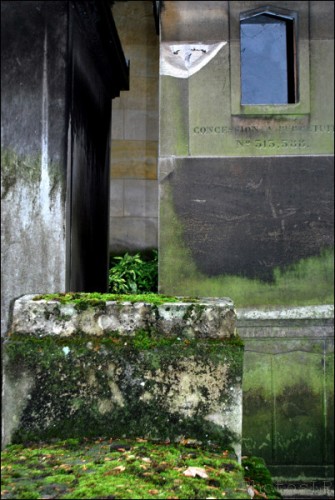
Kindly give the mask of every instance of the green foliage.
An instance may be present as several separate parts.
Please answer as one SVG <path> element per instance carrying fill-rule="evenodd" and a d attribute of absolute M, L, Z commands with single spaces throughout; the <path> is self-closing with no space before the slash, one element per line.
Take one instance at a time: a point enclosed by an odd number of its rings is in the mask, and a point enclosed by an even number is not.
<path fill-rule="evenodd" d="M 109 290 L 111 293 L 124 294 L 132 293 L 131 294 L 151 292 L 157 292 L 158 274 L 158 254 L 157 250 L 153 250 L 150 256 L 141 255 L 139 252 L 133 255 L 126 253 L 122 256 L 117 256 L 112 259 L 112 266 L 109 271 Z"/>

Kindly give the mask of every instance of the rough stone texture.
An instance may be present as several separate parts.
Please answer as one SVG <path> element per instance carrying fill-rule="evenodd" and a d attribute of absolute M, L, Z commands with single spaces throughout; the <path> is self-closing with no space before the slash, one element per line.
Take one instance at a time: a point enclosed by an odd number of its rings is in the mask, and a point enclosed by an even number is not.
<path fill-rule="evenodd" d="M 253 309 L 237 309 L 237 328 L 245 344 L 243 386 L 243 454 L 261 456 L 266 462 L 275 478 L 297 480 L 305 477 L 306 484 L 317 478 L 333 478 L 334 437 L 333 430 L 334 408 L 334 339 L 334 305 L 289 308 Z"/>
<path fill-rule="evenodd" d="M 55 300 L 33 300 L 34 295 L 26 295 L 16 300 L 14 304 L 11 331 L 18 333 L 37 334 L 41 336 L 56 335 L 67 337 L 79 331 L 85 334 L 100 336 L 109 332 L 117 332 L 121 335 L 134 335 L 137 329 L 153 329 L 161 335 L 178 335 L 189 338 L 228 338 L 235 334 L 235 313 L 232 301 L 228 299 L 200 299 L 195 302 L 174 302 L 157 305 L 141 302 L 134 303 L 128 302 L 108 302 L 82 310 L 78 309 L 74 303 L 62 304 Z"/>
<path fill-rule="evenodd" d="M 232 302 L 227 299 L 217 300 L 204 300 L 197 303 L 168 303 L 155 307 L 146 303 L 106 303 L 104 308 L 101 304 L 78 312 L 72 304 L 58 304 L 54 301 L 33 301 L 30 295 L 15 301 L 10 333 L 4 344 L 5 402 L 3 444 L 56 436 L 130 436 L 177 440 L 187 436 L 198 439 L 203 442 L 214 441 L 224 447 L 233 446 L 239 458 L 241 453 L 242 403 L 242 380 L 243 348 L 235 332 L 235 315 Z"/>
<path fill-rule="evenodd" d="M 66 213 L 65 209 L 66 187 L 66 176 L 64 162 L 66 143 L 66 89 L 65 72 L 66 46 L 62 31 L 66 29 L 67 15 L 66 2 L 48 2 L 47 8 L 44 2 L 1 2 L 1 9 L 1 90 L 2 94 L 1 119 L 1 289 L 1 333 L 6 332 L 10 300 L 32 290 L 44 291 L 65 288 L 66 272 Z M 18 23 L 22 29 L 18 35 Z"/>

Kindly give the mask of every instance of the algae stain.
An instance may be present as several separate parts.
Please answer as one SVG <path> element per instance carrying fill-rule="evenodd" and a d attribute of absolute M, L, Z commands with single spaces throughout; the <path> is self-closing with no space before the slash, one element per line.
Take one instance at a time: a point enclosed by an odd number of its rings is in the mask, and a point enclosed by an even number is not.
<path fill-rule="evenodd" d="M 41 155 L 31 156 L 20 155 L 9 149 L 5 148 L 1 148 L 1 176 L 2 192 L 1 196 L 3 200 L 18 181 L 22 182 L 29 185 L 34 186 L 40 182 L 41 172 Z"/>
<path fill-rule="evenodd" d="M 259 280 L 230 275 L 223 275 L 215 277 L 209 277 L 198 270 L 190 251 L 183 239 L 183 226 L 173 207 L 173 197 L 171 188 L 166 182 L 163 186 L 163 192 L 160 209 L 161 228 L 160 232 L 159 275 L 159 292 L 167 294 L 218 297 L 229 297 L 233 300 L 236 307 L 251 307 L 273 305 L 309 305 L 332 304 L 334 300 L 334 248 L 326 248 L 317 256 L 302 259 L 284 269 L 274 269 L 274 283 L 265 283 Z"/>

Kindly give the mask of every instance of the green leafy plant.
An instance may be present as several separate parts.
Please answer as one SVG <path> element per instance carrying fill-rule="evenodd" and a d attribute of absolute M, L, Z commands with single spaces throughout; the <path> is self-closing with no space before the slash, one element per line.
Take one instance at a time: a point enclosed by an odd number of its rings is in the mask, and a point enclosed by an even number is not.
<path fill-rule="evenodd" d="M 157 292 L 158 272 L 158 254 L 157 250 L 153 250 L 150 255 L 139 254 L 139 252 L 134 255 L 126 253 L 122 256 L 117 256 L 112 259 L 111 266 L 109 273 L 109 293 L 126 294 Z"/>

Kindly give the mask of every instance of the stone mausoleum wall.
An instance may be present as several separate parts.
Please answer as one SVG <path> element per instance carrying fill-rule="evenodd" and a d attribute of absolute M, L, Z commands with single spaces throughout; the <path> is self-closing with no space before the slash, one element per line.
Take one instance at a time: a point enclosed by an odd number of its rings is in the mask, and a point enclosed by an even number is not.
<path fill-rule="evenodd" d="M 334 203 L 333 179 L 334 125 L 334 9 L 330 2 L 304 1 L 258 2 L 254 1 L 163 2 L 161 14 L 160 61 L 159 212 L 159 289 L 161 293 L 197 296 L 232 296 L 237 309 L 238 329 L 246 344 L 245 352 L 243 438 L 244 453 L 263 456 L 276 476 L 294 479 L 333 478 L 333 432 L 329 423 L 333 417 L 333 343 L 330 336 L 333 331 L 334 269 L 333 251 Z M 279 19 L 293 37 L 291 46 L 292 58 L 286 62 L 294 67 L 294 100 L 242 104 L 241 61 L 245 54 L 241 50 L 241 21 L 260 14 L 272 22 Z M 270 43 L 261 44 L 262 26 L 258 32 L 264 65 L 270 51 Z M 276 64 L 280 68 L 287 55 L 284 51 Z M 278 54 L 278 46 L 272 46 L 273 54 Z"/>

